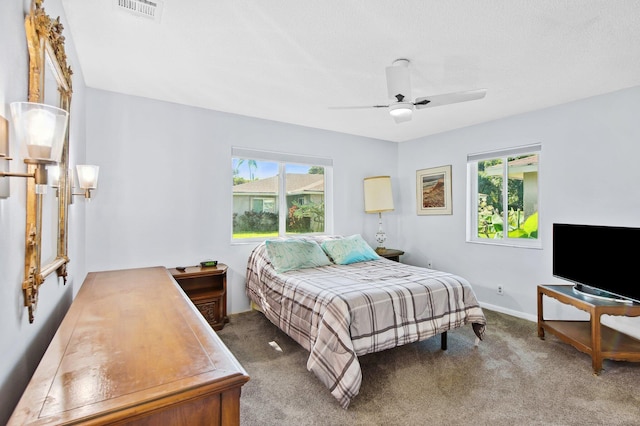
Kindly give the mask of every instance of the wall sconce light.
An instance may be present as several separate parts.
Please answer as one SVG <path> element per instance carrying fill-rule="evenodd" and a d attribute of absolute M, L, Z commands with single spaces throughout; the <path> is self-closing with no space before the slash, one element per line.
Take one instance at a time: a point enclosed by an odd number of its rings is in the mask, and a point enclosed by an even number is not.
<path fill-rule="evenodd" d="M 376 234 L 376 240 L 378 245 L 375 251 L 379 253 L 385 251 L 384 243 L 386 240 L 386 235 L 382 227 L 382 220 L 381 213 L 387 211 L 393 211 L 394 207 L 392 195 L 391 182 L 390 176 L 377 176 L 364 179 L 364 187 L 365 209 L 366 213 L 379 213 L 379 228 Z"/>
<path fill-rule="evenodd" d="M 79 185 L 78 185 L 82 192 L 73 192 L 76 186 L 74 178 L 70 195 L 79 196 L 83 196 L 90 201 L 91 197 L 91 190 L 97 189 L 99 166 L 93 165 L 77 165 L 76 167 Z M 58 196 L 59 186 L 60 170 L 58 165 L 48 167 L 50 186 L 56 189 L 56 196 Z M 72 176 L 70 172 L 68 176 Z"/>
<path fill-rule="evenodd" d="M 85 199 L 90 200 L 91 198 L 91 190 L 97 189 L 98 176 L 99 170 L 99 166 L 95 165 L 77 165 L 76 167 L 78 178 L 79 187 L 84 191 L 80 193 L 72 193 L 72 195 L 84 195 Z"/>
<path fill-rule="evenodd" d="M 8 156 L 8 121 L 4 117 L 0 116 L 0 176 L 4 176 L 4 173 L 8 172 L 8 166 L 10 158 Z M 0 179 L 0 199 L 8 198 L 10 194 L 10 187 L 8 179 Z"/>
<path fill-rule="evenodd" d="M 15 102 L 10 105 L 15 136 L 19 139 L 21 147 L 21 154 L 26 164 L 36 165 L 35 171 L 31 173 L 19 173 L 0 170 L 0 178 L 9 176 L 35 178 L 36 193 L 43 193 L 48 180 L 46 166 L 59 163 L 61 158 L 68 121 L 68 112 L 62 109 L 45 104 L 28 102 Z M 8 151 L 8 141 L 0 144 L 0 148 L 5 149 L 0 155 L 6 161 L 11 160 Z"/>

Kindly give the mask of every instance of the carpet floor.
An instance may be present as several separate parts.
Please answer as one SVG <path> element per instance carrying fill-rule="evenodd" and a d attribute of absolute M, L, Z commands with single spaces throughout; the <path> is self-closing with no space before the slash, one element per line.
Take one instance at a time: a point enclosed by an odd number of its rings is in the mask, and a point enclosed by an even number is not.
<path fill-rule="evenodd" d="M 485 339 L 474 348 L 474 335 L 470 325 L 448 332 L 448 350 L 441 351 L 439 336 L 409 345 L 359 357 L 363 376 L 360 392 L 346 409 L 341 408 L 329 391 L 306 367 L 308 352 L 278 329 L 258 311 L 230 315 L 230 324 L 217 333 L 249 374 L 251 380 L 242 387 L 241 406 L 241 426 L 264 425 L 640 425 L 640 363 L 605 360 L 601 375 L 593 375 L 590 357 L 550 335 L 544 341 L 538 338 L 535 323 L 500 313 L 484 310 L 488 321 Z"/>

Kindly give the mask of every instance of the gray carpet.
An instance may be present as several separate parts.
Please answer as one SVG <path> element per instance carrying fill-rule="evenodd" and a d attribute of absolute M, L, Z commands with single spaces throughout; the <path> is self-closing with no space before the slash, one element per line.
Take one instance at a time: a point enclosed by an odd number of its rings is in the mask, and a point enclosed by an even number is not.
<path fill-rule="evenodd" d="M 592 373 L 591 358 L 550 335 L 544 340 L 538 339 L 535 323 L 485 309 L 488 322 L 485 340 L 474 349 L 474 336 L 470 325 L 448 333 L 448 350 L 440 351 L 440 337 L 434 337 L 425 341 L 360 357 L 363 379 L 359 394 L 353 399 L 348 409 L 342 409 L 334 398 L 314 374 L 306 370 L 307 352 L 256 311 L 230 315 L 230 322 L 218 334 L 252 378 L 242 387 L 241 406 L 241 426 L 262 425 L 640 425 L 640 363 L 604 361 L 604 370 L 598 377 Z M 276 341 L 282 351 L 278 351 L 268 344 Z"/>

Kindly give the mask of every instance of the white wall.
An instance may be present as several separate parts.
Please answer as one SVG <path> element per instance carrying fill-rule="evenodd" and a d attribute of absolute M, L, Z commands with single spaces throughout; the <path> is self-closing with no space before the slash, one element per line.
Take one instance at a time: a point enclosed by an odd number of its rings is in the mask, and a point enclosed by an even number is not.
<path fill-rule="evenodd" d="M 434 267 L 460 274 L 470 280 L 484 306 L 535 321 L 537 312 L 536 285 L 562 282 L 551 275 L 551 223 L 567 222 L 640 226 L 638 191 L 628 183 L 637 181 L 640 174 L 632 161 L 639 152 L 640 125 L 633 115 L 640 105 L 640 87 L 399 144 L 316 130 L 89 89 L 88 109 L 88 161 L 101 164 L 101 181 L 97 196 L 88 210 L 88 270 L 103 270 L 156 265 L 171 266 L 196 264 L 200 259 L 215 258 L 229 265 L 229 312 L 241 312 L 249 307 L 244 291 L 244 276 L 247 257 L 253 245 L 231 245 L 231 182 L 230 150 L 235 146 L 330 157 L 334 159 L 335 185 L 335 233 L 362 233 L 372 245 L 377 216 L 362 213 L 362 177 L 387 173 L 392 176 L 397 210 L 383 216 L 389 239 L 386 246 L 404 249 L 403 262 L 424 266 L 430 258 Z M 540 174 L 540 233 L 544 249 L 527 249 L 466 243 L 466 154 L 536 143 L 542 143 Z M 449 164 L 453 165 L 453 215 L 419 217 L 415 211 L 415 170 Z M 617 321 L 617 327 L 639 335 L 638 319 Z M 551 304 L 548 313 L 567 312 L 562 307 Z M 496 295 L 497 285 L 504 286 L 504 296 Z M 567 313 L 581 319 L 579 311 Z"/>
<path fill-rule="evenodd" d="M 96 90 L 89 88 L 87 108 L 88 162 L 101 165 L 99 187 L 87 213 L 87 266 L 89 271 L 95 271 L 160 265 L 168 267 L 196 265 L 201 260 L 212 258 L 228 265 L 228 311 L 232 313 L 250 309 L 244 290 L 244 279 L 248 255 L 255 244 L 231 244 L 232 181 L 231 146 L 333 158 L 334 167 L 334 233 L 347 234 L 360 233 L 373 245 L 377 228 L 377 216 L 363 213 L 363 177 L 389 173 L 393 178 L 396 192 L 397 143 L 393 143 L 251 118 Z M 395 246 L 397 239 L 397 214 L 385 214 L 385 227 L 389 237 L 388 246 Z"/>
<path fill-rule="evenodd" d="M 408 142 L 399 145 L 400 214 L 399 229 L 401 247 L 408 252 L 402 259 L 408 263 L 425 266 L 428 258 L 432 259 L 434 267 L 450 271 L 469 278 L 481 302 L 486 306 L 534 320 L 537 314 L 536 288 L 538 284 L 567 283 L 552 276 L 551 230 L 553 222 L 560 222 L 640 227 L 640 169 L 637 164 L 640 153 L 640 86 L 626 90 Z M 540 170 L 540 215 L 539 234 L 544 246 L 541 250 L 482 245 L 465 242 L 467 196 L 466 154 L 530 144 L 542 143 Z M 416 216 L 415 170 L 452 164 L 453 216 Z M 640 336 L 640 318 L 615 321 L 617 327 Z M 629 269 L 630 285 L 635 285 L 634 270 Z M 504 296 L 497 295 L 497 285 L 504 286 Z M 585 268 L 607 267 L 607 265 L 585 265 Z"/>
<path fill-rule="evenodd" d="M 77 202 L 69 208 L 69 240 L 68 253 L 71 260 L 68 266 L 69 279 L 66 285 L 54 275 L 47 278 L 41 289 L 34 323 L 29 324 L 27 311 L 23 304 L 22 283 L 24 276 L 25 216 L 25 178 L 1 178 L 10 180 L 11 198 L 0 200 L 0 358 L 2 362 L 0 369 L 0 425 L 7 421 L 69 306 L 85 275 L 84 218 L 84 204 Z M 26 101 L 28 94 L 28 55 L 24 23 L 29 1 L 0 1 L 0 91 L 0 115 L 8 119 L 10 115 L 9 104 L 15 101 Z M 76 57 L 75 48 L 69 33 L 66 29 L 62 32 L 66 37 L 65 46 L 69 64 L 74 72 L 70 122 L 70 157 L 72 165 L 84 161 L 85 121 L 84 84 Z M 19 157 L 18 141 L 10 138 L 10 152 L 14 158 L 10 165 L 10 171 L 24 172 L 26 167 Z M 60 0 L 47 0 L 44 6 L 47 13 L 53 18 L 60 16 L 63 25 L 66 21 Z"/>
<path fill-rule="evenodd" d="M 362 213 L 362 177 L 387 173 L 393 176 L 397 210 L 384 216 L 390 246 L 405 250 L 404 262 L 425 266 L 429 257 L 437 268 L 453 271 L 471 279 L 482 304 L 530 319 L 536 319 L 536 285 L 559 281 L 551 276 L 550 225 L 558 221 L 638 226 L 638 201 L 621 182 L 633 182 L 639 175 L 631 160 L 640 150 L 635 142 L 640 131 L 633 114 L 640 102 L 639 87 L 615 93 L 400 144 L 395 144 L 115 94 L 96 90 L 89 90 L 89 162 L 102 163 L 100 188 L 88 214 L 88 269 L 96 270 L 156 265 L 172 266 L 194 264 L 205 258 L 215 258 L 230 265 L 229 312 L 239 312 L 249 307 L 243 290 L 246 259 L 253 245 L 230 245 L 230 148 L 236 146 L 332 157 L 335 164 L 335 233 L 360 233 L 372 243 L 376 216 Z M 540 193 L 542 250 L 481 245 L 465 243 L 466 207 L 466 154 L 533 143 L 542 143 Z M 418 216 L 415 212 L 415 170 L 449 164 L 453 166 L 453 216 Z M 497 296 L 496 285 L 502 285 L 506 294 Z M 391 160 L 397 158 L 397 172 Z"/>

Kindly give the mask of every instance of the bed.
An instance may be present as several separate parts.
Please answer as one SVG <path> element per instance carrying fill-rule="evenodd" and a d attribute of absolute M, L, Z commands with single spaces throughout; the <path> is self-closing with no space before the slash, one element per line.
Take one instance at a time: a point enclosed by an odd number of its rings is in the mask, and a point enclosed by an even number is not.
<path fill-rule="evenodd" d="M 307 366 L 325 385 L 344 409 L 359 392 L 362 378 L 358 356 L 383 350 L 444 334 L 443 350 L 447 331 L 470 324 L 476 336 L 476 344 L 484 337 L 486 320 L 468 280 L 450 273 L 403 264 L 377 256 L 359 235 L 349 236 L 314 236 L 272 239 L 262 243 L 252 250 L 247 265 L 246 292 L 254 307 L 261 311 L 269 320 L 309 352 Z"/>

